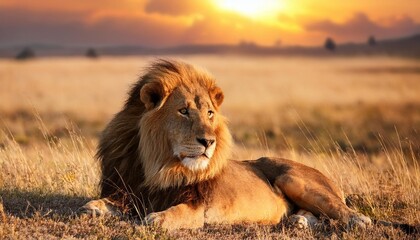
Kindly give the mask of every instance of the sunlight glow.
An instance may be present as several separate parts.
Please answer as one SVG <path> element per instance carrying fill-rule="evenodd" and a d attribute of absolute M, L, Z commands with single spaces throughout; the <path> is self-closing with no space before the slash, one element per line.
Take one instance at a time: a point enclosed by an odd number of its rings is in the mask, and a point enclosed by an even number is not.
<path fill-rule="evenodd" d="M 226 10 L 230 10 L 249 17 L 256 18 L 263 18 L 271 16 L 277 13 L 283 9 L 284 5 L 282 0 L 217 0 L 217 5 L 221 8 Z"/>

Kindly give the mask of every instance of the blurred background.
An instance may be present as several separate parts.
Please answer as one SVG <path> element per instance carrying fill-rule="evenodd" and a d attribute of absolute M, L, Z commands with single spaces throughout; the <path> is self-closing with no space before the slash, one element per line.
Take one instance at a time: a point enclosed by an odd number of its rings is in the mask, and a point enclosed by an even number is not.
<path fill-rule="evenodd" d="M 68 123 L 73 123 L 82 135 L 95 142 L 102 128 L 121 107 L 131 84 L 135 82 L 149 63 L 157 58 L 174 58 L 196 64 L 207 69 L 216 77 L 226 96 L 223 111 L 228 118 L 237 145 L 249 149 L 308 152 L 353 151 L 370 154 L 380 154 L 387 148 L 396 148 L 419 157 L 420 94 L 420 3 L 413 1 L 367 1 L 358 0 L 333 4 L 329 1 L 262 0 L 258 1 L 212 0 L 195 1 L 191 0 L 56 1 L 50 0 L 28 1 L 1 0 L 0 5 L 0 117 L 4 132 L 0 144 L 10 133 L 22 146 L 29 146 L 46 136 L 39 129 L 39 118 L 48 130 L 48 138 L 68 136 Z"/>
<path fill-rule="evenodd" d="M 80 0 L 65 1 L 49 0 L 0 0 L 0 238 L 35 238 L 44 239 L 81 238 L 154 239 L 158 238 L 217 239 L 223 236 L 229 239 L 304 239 L 311 238 L 352 239 L 416 239 L 390 227 L 376 227 L 366 231 L 341 231 L 336 226 L 305 231 L 287 228 L 224 228 L 215 227 L 168 237 L 164 234 L 129 221 L 78 218 L 73 215 L 87 201 L 100 196 L 98 185 L 101 175 L 95 155 L 98 138 L 105 126 L 122 107 L 131 85 L 137 81 L 151 62 L 159 58 L 177 59 L 205 68 L 214 76 L 226 95 L 221 112 L 227 116 L 235 144 L 232 159 L 254 159 L 264 156 L 282 156 L 316 168 L 334 181 L 346 194 L 349 206 L 374 219 L 420 225 L 420 0 L 355 0 L 351 1 L 303 0 Z"/>

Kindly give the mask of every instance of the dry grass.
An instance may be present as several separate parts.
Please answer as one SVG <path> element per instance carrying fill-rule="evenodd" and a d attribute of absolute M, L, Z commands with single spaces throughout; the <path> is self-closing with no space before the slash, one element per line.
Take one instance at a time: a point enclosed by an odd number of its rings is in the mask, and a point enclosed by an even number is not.
<path fill-rule="evenodd" d="M 252 58 L 201 56 L 188 56 L 181 59 L 207 67 L 218 79 L 226 95 L 224 111 L 231 121 L 231 127 L 237 144 L 234 150 L 234 158 L 251 159 L 263 156 L 282 156 L 296 160 L 319 169 L 341 186 L 354 207 L 373 218 L 416 225 L 420 225 L 420 172 L 419 165 L 420 89 L 419 75 L 411 72 L 385 70 L 399 68 L 403 69 L 420 67 L 420 63 L 406 60 L 383 58 L 326 59 L 287 58 Z M 243 225 L 229 226 L 210 226 L 194 231 L 182 230 L 171 233 L 138 224 L 138 220 L 129 218 L 89 218 L 76 216 L 77 209 L 90 199 L 98 196 L 99 168 L 93 157 L 98 133 L 109 119 L 120 107 L 130 83 L 134 81 L 150 58 L 91 59 L 59 58 L 20 62 L 0 60 L 0 169 L 0 222 L 0 238 L 23 239 L 90 238 L 140 239 L 183 238 L 187 239 L 204 238 L 214 239 L 321 238 L 342 239 L 363 238 L 417 239 L 420 235 L 407 235 L 402 230 L 377 225 L 366 231 L 346 231 L 336 222 L 324 219 L 324 224 L 312 230 L 300 231 L 288 227 L 287 222 L 274 226 Z"/>

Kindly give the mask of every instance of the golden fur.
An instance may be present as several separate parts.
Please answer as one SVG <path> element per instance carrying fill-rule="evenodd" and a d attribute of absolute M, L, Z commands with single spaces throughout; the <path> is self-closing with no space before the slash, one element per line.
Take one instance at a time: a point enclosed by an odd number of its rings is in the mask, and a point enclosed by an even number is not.
<path fill-rule="evenodd" d="M 132 88 L 125 106 L 108 125 L 102 134 L 97 155 L 102 164 L 101 199 L 92 201 L 83 207 L 86 212 L 99 214 L 116 213 L 124 209 L 134 209 L 148 223 L 156 223 L 167 229 L 201 227 L 205 223 L 230 223 L 253 222 L 271 224 L 278 223 L 282 217 L 302 209 L 303 213 L 295 218 L 297 227 L 305 227 L 313 222 L 311 216 L 321 214 L 352 224 L 365 225 L 370 223 L 370 219 L 353 211 L 346 206 L 339 189 L 328 179 L 318 171 L 293 161 L 276 158 L 264 158 L 254 161 L 240 161 L 228 160 L 231 149 L 231 137 L 224 118 L 218 111 L 224 97 L 220 88 L 216 86 L 214 79 L 207 72 L 181 62 L 161 60 L 153 64 L 146 73 Z"/>

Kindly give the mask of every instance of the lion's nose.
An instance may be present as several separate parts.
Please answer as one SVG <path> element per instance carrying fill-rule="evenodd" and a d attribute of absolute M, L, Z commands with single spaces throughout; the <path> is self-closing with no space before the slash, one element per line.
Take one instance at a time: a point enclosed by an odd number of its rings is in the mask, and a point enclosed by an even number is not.
<path fill-rule="evenodd" d="M 214 139 L 213 139 L 197 138 L 197 141 L 203 145 L 203 146 L 207 148 L 212 145 L 215 141 Z"/>

